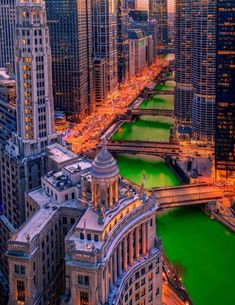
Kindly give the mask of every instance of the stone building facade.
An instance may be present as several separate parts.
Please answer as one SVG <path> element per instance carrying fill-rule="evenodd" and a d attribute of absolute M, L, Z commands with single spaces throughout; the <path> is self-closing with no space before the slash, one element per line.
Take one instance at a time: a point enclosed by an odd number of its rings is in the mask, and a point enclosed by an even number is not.
<path fill-rule="evenodd" d="M 161 253 L 156 241 L 155 213 L 157 208 L 156 199 L 148 196 L 142 191 L 138 193 L 129 185 L 119 178 L 119 171 L 116 162 L 103 144 L 102 150 L 93 162 L 86 159 L 79 159 L 73 164 L 68 160 L 68 165 L 57 171 L 51 171 L 41 179 L 41 187 L 28 192 L 26 196 L 26 212 L 29 218 L 12 236 L 8 244 L 7 256 L 9 263 L 9 284 L 10 290 L 9 305 L 23 304 L 27 305 L 60 304 L 65 305 L 129 304 L 162 305 L 161 296 L 162 270 Z"/>

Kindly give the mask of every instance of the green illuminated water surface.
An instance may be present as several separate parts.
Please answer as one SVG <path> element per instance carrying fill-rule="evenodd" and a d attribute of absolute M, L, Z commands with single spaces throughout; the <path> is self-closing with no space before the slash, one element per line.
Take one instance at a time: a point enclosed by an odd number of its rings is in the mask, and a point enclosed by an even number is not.
<path fill-rule="evenodd" d="M 141 185 L 143 181 L 143 177 L 145 177 L 145 187 L 147 188 L 160 187 L 180 185 L 180 183 L 178 179 L 168 166 L 163 159 L 154 156 L 140 155 L 136 155 L 122 154 L 117 156 L 117 160 L 120 171 L 120 175 L 123 176 L 138 185 Z"/>
<path fill-rule="evenodd" d="M 213 221 L 198 208 L 189 207 L 176 209 L 157 217 L 157 234 L 162 239 L 164 248 L 167 256 L 171 263 L 175 265 L 191 298 L 194 305 L 231 305 L 235 304 L 235 286 L 234 282 L 235 274 L 235 234 L 226 229 L 224 226 L 216 221 Z"/>
<path fill-rule="evenodd" d="M 157 91 L 165 90 L 174 91 L 175 83 L 174 81 L 167 81 L 164 83 L 158 84 L 155 88 L 156 92 Z"/>
<path fill-rule="evenodd" d="M 128 122 L 123 124 L 118 130 L 111 138 L 111 140 L 135 141 L 161 141 L 165 142 L 169 141 L 170 129 L 173 125 L 174 119 L 170 117 L 160 116 L 141 116 L 134 122 Z"/>
<path fill-rule="evenodd" d="M 172 95 L 160 95 L 160 94 L 152 97 L 143 101 L 140 105 L 139 108 L 142 109 L 160 109 L 173 110 L 174 108 L 174 96 Z"/>

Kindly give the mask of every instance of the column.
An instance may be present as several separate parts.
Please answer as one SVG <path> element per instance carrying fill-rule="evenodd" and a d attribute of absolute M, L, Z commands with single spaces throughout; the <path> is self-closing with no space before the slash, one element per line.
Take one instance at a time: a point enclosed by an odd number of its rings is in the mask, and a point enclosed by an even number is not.
<path fill-rule="evenodd" d="M 110 290 L 114 289 L 113 288 L 113 268 L 112 255 L 110 258 L 109 267 L 109 271 L 110 285 Z"/>
<path fill-rule="evenodd" d="M 122 272 L 122 242 L 120 242 L 118 248 L 118 273 L 119 277 L 121 276 Z"/>
<path fill-rule="evenodd" d="M 118 202 L 118 179 L 115 184 L 115 202 Z"/>
<path fill-rule="evenodd" d="M 105 270 L 105 277 L 106 281 L 105 285 L 106 289 L 106 302 L 108 300 L 109 290 L 110 289 L 109 282 L 109 276 L 108 265 L 107 263 Z"/>
<path fill-rule="evenodd" d="M 133 254 L 134 256 L 133 249 L 133 231 L 131 231 L 129 235 L 129 257 L 130 265 L 133 265 Z"/>
<path fill-rule="evenodd" d="M 127 236 L 124 237 L 123 246 L 123 268 L 125 272 L 126 272 L 128 268 L 127 263 Z"/>
<path fill-rule="evenodd" d="M 144 222 L 142 225 L 142 254 L 145 255 L 146 255 L 146 248 L 147 250 L 146 245 L 146 225 Z"/>
<path fill-rule="evenodd" d="M 139 228 L 138 226 L 135 230 L 136 234 L 135 233 L 136 238 L 135 242 L 136 246 L 135 244 L 136 250 L 136 257 L 137 261 L 140 257 L 140 255 L 139 251 L 140 253 L 139 240 Z"/>
<path fill-rule="evenodd" d="M 117 248 L 116 248 L 113 255 L 113 262 L 114 260 L 113 265 L 114 280 L 114 284 L 118 283 L 117 282 L 117 274 L 118 276 L 117 271 L 118 271 L 117 268 Z"/>
<path fill-rule="evenodd" d="M 147 240 L 146 245 L 146 251 L 149 252 L 150 248 L 149 233 L 149 221 L 147 221 L 146 226 L 146 242 Z"/>
<path fill-rule="evenodd" d="M 109 188 L 109 204 L 111 208 L 113 205 L 113 198 L 112 185 L 110 185 Z"/>

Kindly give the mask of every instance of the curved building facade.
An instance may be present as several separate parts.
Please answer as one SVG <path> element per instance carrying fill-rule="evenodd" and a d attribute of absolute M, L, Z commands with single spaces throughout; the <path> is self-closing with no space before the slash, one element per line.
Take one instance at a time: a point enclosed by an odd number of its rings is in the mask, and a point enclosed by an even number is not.
<path fill-rule="evenodd" d="M 192 128 L 194 135 L 197 140 L 207 141 L 214 140 L 215 120 L 215 84 L 216 80 L 215 76 L 216 72 L 216 0 L 205 1 L 199 0 L 193 2 L 192 6 L 193 12 L 193 21 L 192 26 L 193 30 L 192 41 L 192 67 L 193 75 L 192 79 L 193 83 L 192 116 Z"/>
<path fill-rule="evenodd" d="M 175 115 L 179 122 L 190 122 L 191 120 L 192 89 L 192 0 L 177 0 L 175 8 L 175 31 L 176 29 L 175 38 L 175 79 L 176 83 L 175 92 Z"/>

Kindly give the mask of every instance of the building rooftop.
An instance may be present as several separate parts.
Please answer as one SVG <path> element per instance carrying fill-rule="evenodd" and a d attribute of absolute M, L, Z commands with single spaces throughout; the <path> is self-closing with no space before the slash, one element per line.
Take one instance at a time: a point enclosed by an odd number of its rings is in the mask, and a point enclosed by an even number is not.
<path fill-rule="evenodd" d="M 54 144 L 49 146 L 48 145 L 47 149 L 50 160 L 51 159 L 57 163 L 61 163 L 78 158 L 77 155 L 72 152 L 61 145 L 57 143 Z"/>
<path fill-rule="evenodd" d="M 33 200 L 39 204 L 39 209 L 20 227 L 12 237 L 12 241 L 23 242 L 27 242 L 33 239 L 36 235 L 40 233 L 43 228 L 48 224 L 49 224 L 52 219 L 61 207 L 68 208 L 79 209 L 84 210 L 85 205 L 81 203 L 78 199 L 74 199 L 68 200 L 62 204 L 58 204 L 52 197 L 48 196 L 42 188 L 38 188 L 30 192 L 30 196 Z"/>

